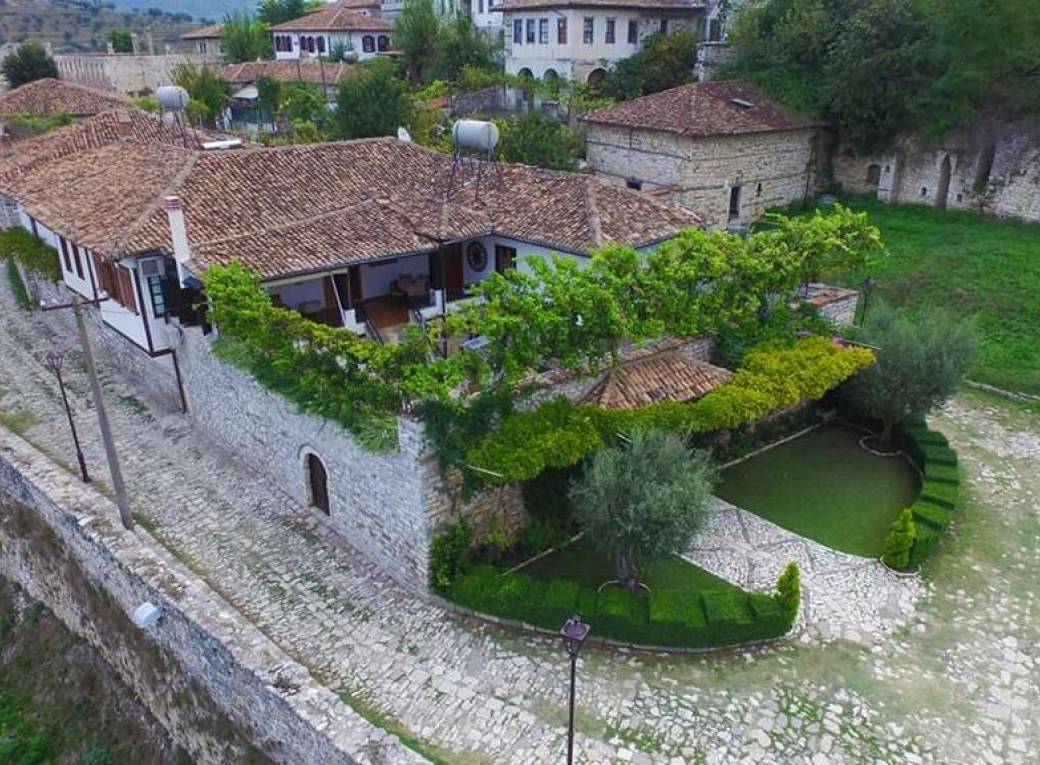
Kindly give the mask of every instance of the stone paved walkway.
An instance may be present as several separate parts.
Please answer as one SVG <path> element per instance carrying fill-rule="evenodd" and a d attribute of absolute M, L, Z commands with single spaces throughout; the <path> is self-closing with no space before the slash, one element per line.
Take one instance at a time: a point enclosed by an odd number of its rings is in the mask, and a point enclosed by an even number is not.
<path fill-rule="evenodd" d="M 714 498 L 703 527 L 692 549 L 682 557 L 743 588 L 767 591 L 774 589 L 779 574 L 790 561 L 796 561 L 800 569 L 803 588 L 803 605 L 797 627 L 804 628 L 803 642 L 826 641 L 839 638 L 860 642 L 904 626 L 911 617 L 924 587 L 918 578 L 899 577 L 875 560 L 837 551 L 805 538 L 718 498 Z"/>
<path fill-rule="evenodd" d="M 924 594 L 912 624 L 892 635 L 877 633 L 864 642 L 837 640 L 697 657 L 674 657 L 600 649 L 586 650 L 579 669 L 579 763 L 813 763 L 977 763 L 1021 765 L 1036 762 L 1040 746 L 1040 621 L 1037 604 L 1040 555 L 1040 416 L 972 397 L 961 398 L 937 421 L 960 450 L 968 478 L 964 518 L 943 551 L 925 571 Z M 274 487 L 201 440 L 177 417 L 156 418 L 115 380 L 106 389 L 134 504 L 167 545 L 271 638 L 359 709 L 399 723 L 449 763 L 560 764 L 566 716 L 566 662 L 558 644 L 512 634 L 447 615 L 397 589 Z M 0 290 L 0 420 L 67 464 L 72 453 L 56 389 L 39 360 L 53 345 L 71 346 L 71 336 L 50 337 L 12 306 L 6 287 Z M 73 399 L 94 474 L 103 475 L 101 453 L 81 374 L 72 368 Z"/>

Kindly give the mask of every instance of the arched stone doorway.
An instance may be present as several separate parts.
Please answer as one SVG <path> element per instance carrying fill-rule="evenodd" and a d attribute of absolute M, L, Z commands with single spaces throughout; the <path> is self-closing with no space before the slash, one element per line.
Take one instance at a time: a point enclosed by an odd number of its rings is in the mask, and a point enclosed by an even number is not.
<path fill-rule="evenodd" d="M 951 162 L 949 154 L 945 154 L 941 164 L 936 199 L 936 207 L 946 210 L 951 179 Z"/>
<path fill-rule="evenodd" d="M 601 68 L 598 68 L 591 71 L 587 77 L 586 84 L 592 87 L 597 87 L 602 84 L 606 77 L 607 73 L 605 69 Z"/>
<path fill-rule="evenodd" d="M 311 452 L 306 454 L 305 463 L 308 485 L 308 496 L 311 505 L 327 515 L 331 515 L 331 506 L 328 485 L 328 474 L 324 464 L 317 454 Z"/>

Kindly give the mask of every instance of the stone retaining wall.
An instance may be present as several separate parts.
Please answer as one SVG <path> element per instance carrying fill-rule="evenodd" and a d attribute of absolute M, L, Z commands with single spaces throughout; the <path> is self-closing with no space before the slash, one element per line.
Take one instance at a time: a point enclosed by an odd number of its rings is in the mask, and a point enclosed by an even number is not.
<path fill-rule="evenodd" d="M 21 439 L 0 428 L 0 575 L 18 583 L 33 597 L 42 601 L 73 631 L 96 648 L 194 760 L 201 763 L 251 762 L 372 764 L 427 762 L 392 736 L 366 721 L 289 657 L 167 553 L 142 529 L 128 533 L 118 526 L 115 506 L 91 487 L 84 485 Z M 128 617 L 143 601 L 155 604 L 163 615 L 154 627 L 142 631 Z"/>

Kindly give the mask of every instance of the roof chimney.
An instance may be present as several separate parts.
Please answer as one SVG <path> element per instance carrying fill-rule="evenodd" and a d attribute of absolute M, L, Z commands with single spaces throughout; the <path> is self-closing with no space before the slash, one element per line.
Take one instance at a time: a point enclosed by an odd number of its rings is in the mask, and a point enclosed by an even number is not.
<path fill-rule="evenodd" d="M 164 198 L 163 205 L 168 217 L 170 227 L 174 258 L 180 266 L 184 266 L 191 260 L 191 251 L 187 235 L 185 218 L 181 199 L 176 196 L 168 196 Z"/>

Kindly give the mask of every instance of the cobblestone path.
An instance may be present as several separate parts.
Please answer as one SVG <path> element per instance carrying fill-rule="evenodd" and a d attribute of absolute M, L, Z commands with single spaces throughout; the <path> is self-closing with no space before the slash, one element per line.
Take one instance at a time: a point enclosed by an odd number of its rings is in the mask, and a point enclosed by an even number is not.
<path fill-rule="evenodd" d="M 1038 681 L 1040 561 L 1040 416 L 974 396 L 961 398 L 937 419 L 960 450 L 968 478 L 964 518 L 946 547 L 924 572 L 924 593 L 912 623 L 893 634 L 806 644 L 794 640 L 777 647 L 707 656 L 674 657 L 600 649 L 586 650 L 579 669 L 579 763 L 986 763 L 1036 763 L 1040 749 Z M 198 438 L 180 417 L 155 417 L 116 380 L 107 381 L 107 395 L 135 509 L 168 547 L 270 637 L 364 714 L 400 725 L 446 763 L 560 764 L 566 716 L 566 664 L 559 645 L 454 618 L 398 590 L 275 488 Z M 71 335 L 52 336 L 13 307 L 6 288 L 0 290 L 0 421 L 68 465 L 72 450 L 55 385 L 39 360 L 52 346 L 70 347 Z M 80 370 L 71 364 L 72 396 L 94 475 L 104 475 L 95 423 Z"/>
<path fill-rule="evenodd" d="M 797 561 L 800 569 L 803 592 L 799 624 L 804 642 L 826 641 L 841 637 L 858 642 L 901 627 L 912 617 L 916 601 L 923 589 L 920 579 L 897 576 L 876 560 L 834 550 L 785 529 L 748 511 L 714 497 L 705 522 L 693 548 L 682 557 L 743 588 L 770 591 L 775 587 L 779 574 L 790 561 Z"/>

